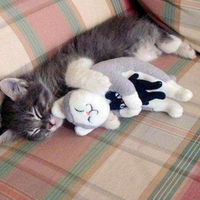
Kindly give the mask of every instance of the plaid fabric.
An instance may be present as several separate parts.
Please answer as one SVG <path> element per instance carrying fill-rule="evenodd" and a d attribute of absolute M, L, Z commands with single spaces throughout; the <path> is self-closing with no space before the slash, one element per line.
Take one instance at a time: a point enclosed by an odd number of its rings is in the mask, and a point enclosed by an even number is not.
<path fill-rule="evenodd" d="M 11 1 L 5 0 L 0 0 L 0 39 L 1 43 L 0 48 L 0 70 L 1 68 L 0 78 L 12 73 L 21 73 L 21 71 L 28 71 L 41 64 L 54 53 L 70 38 L 76 34 L 81 32 L 117 14 L 128 13 L 131 8 L 130 2 L 127 0 L 85 0 L 84 2 L 77 0 L 39 0 L 41 1 L 29 0 L 24 1 L 22 0 Z"/>
<path fill-rule="evenodd" d="M 200 18 L 200 1 L 196 0 L 190 1 L 192 0 L 178 0 L 180 1 L 174 0 L 154 0 L 154 2 L 147 0 L 138 0 L 149 15 L 161 25 L 165 27 L 167 27 L 173 31 L 184 37 L 186 42 L 188 43 L 199 52 L 200 52 Z"/>
<path fill-rule="evenodd" d="M 200 95 L 199 91 L 200 85 L 200 57 L 192 61 L 169 55 L 164 55 L 152 64 L 154 64 L 168 73 L 176 75 L 179 83 L 193 91 L 194 97 L 190 102 L 181 103 L 185 111 L 184 115 L 178 119 L 174 119 L 162 113 L 144 112 L 133 119 L 123 119 L 121 126 L 117 131 L 107 131 L 103 129 L 98 129 L 84 137 L 77 137 L 69 126 L 60 128 L 53 136 L 44 142 L 38 143 L 26 141 L 22 139 L 15 142 L 0 146 L 0 199 L 27 200 L 57 200 L 61 199 L 88 200 L 131 200 L 158 199 L 162 200 L 177 199 L 185 200 L 200 199 L 200 159 L 200 145 L 199 141 L 200 129 Z M 42 62 L 63 44 L 65 40 L 77 33 L 113 15 L 122 13 L 130 10 L 129 0 L 86 0 L 81 4 L 79 0 L 57 1 L 44 0 L 12 1 L 1 0 L 0 27 L 1 77 L 20 69 L 31 69 Z"/>

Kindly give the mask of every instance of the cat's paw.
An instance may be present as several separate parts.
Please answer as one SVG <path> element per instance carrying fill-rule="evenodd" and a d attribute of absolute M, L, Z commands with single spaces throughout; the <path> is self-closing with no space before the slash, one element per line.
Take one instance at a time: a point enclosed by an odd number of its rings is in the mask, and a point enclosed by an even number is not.
<path fill-rule="evenodd" d="M 182 43 L 178 49 L 175 53 L 185 58 L 193 59 L 196 58 L 196 53 L 194 49 L 188 44 L 184 42 L 182 42 Z"/>
<path fill-rule="evenodd" d="M 158 43 L 158 47 L 164 52 L 168 54 L 176 52 L 177 50 L 180 46 L 182 42 L 181 39 L 180 39 L 177 37 L 173 35 L 169 35 L 170 38 L 169 38 L 165 41 Z"/>
<path fill-rule="evenodd" d="M 111 83 L 108 77 L 99 72 L 93 71 L 91 74 L 90 81 L 90 85 L 89 83 L 88 89 L 89 91 L 103 95 L 105 95 L 105 94 L 109 89 L 111 85 Z"/>

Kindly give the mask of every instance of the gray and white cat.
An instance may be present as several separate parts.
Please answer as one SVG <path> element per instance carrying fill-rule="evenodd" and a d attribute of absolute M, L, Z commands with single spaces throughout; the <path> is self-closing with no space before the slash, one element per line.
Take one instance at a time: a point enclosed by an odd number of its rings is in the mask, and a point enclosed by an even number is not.
<path fill-rule="evenodd" d="M 0 83 L 1 89 L 5 95 L 2 105 L 1 112 L 2 124 L 0 142 L 8 140 L 14 137 L 25 137 L 31 140 L 42 140 L 50 135 L 61 126 L 62 120 L 55 117 L 51 114 L 51 106 L 54 101 L 69 91 L 71 87 L 76 87 L 103 94 L 106 92 L 110 85 L 109 79 L 98 72 L 90 70 L 91 65 L 98 62 L 118 57 L 136 57 L 144 61 L 150 61 L 159 57 L 163 52 L 168 54 L 173 53 L 186 58 L 192 59 L 196 57 L 195 51 L 188 45 L 175 36 L 169 34 L 155 25 L 146 17 L 141 18 L 133 17 L 116 17 L 97 26 L 90 30 L 75 37 L 68 42 L 61 52 L 57 53 L 53 59 L 40 66 L 32 72 L 16 78 L 5 78 Z M 11 130 L 8 132 L 4 131 Z"/>

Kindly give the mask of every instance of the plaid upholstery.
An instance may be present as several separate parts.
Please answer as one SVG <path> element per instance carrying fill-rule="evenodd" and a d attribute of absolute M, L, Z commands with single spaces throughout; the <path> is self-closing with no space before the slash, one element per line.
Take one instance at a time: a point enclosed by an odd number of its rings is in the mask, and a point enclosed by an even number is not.
<path fill-rule="evenodd" d="M 200 133 L 200 95 L 199 91 L 200 85 L 200 57 L 192 61 L 170 55 L 164 55 L 152 63 L 170 74 L 176 75 L 179 83 L 193 91 L 194 97 L 190 102 L 181 103 L 185 111 L 183 116 L 178 119 L 174 119 L 162 113 L 144 112 L 132 119 L 123 119 L 121 127 L 116 131 L 107 131 L 103 129 L 98 129 L 84 137 L 77 137 L 69 126 L 62 127 L 50 138 L 44 142 L 30 142 L 23 139 L 0 146 L 0 199 L 36 200 L 40 199 L 47 200 L 69 199 L 80 200 L 131 200 L 158 199 L 162 200 L 177 199 L 185 200 L 200 199 L 200 163 L 199 159 L 200 153 L 199 137 Z M 20 69 L 25 70 L 31 69 L 42 62 L 54 53 L 56 49 L 61 47 L 65 40 L 82 31 L 114 15 L 130 11 L 130 2 L 126 0 L 85 0 L 82 4 L 77 0 L 57 1 L 44 0 L 12 1 L 1 0 L 0 21 L 0 36 L 1 40 L 0 47 L 0 75 L 4 76 Z"/>
<path fill-rule="evenodd" d="M 22 70 L 25 71 L 30 70 L 41 64 L 54 53 L 70 38 L 76 34 L 81 32 L 117 14 L 123 14 L 124 12 L 128 13 L 131 7 L 129 1 L 125 0 L 87 0 L 82 3 L 82 1 L 76 0 L 39 0 L 41 1 L 30 0 L 24 1 L 20 0 L 14 1 L 0 0 L 0 36 L 1 40 L 0 51 L 0 67 L 1 71 L 0 78 L 14 72 L 17 73 Z"/>
<path fill-rule="evenodd" d="M 200 52 L 200 18 L 200 1 L 183 0 L 178 1 L 176 0 L 154 0 L 154 2 L 147 0 L 139 0 L 139 1 L 144 9 L 148 12 L 151 17 L 158 22 L 158 23 L 166 28 L 167 27 L 173 31 L 184 37 L 186 42 L 188 43 L 199 52 Z"/>

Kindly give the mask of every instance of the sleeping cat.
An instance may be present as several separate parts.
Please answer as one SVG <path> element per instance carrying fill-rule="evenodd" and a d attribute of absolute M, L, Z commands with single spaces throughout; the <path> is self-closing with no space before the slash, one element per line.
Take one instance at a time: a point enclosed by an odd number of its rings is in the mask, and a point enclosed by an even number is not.
<path fill-rule="evenodd" d="M 195 51 L 187 44 L 183 42 L 178 38 L 161 29 L 154 24 L 146 17 L 141 18 L 135 17 L 115 17 L 75 37 L 68 42 L 62 50 L 55 55 L 52 59 L 36 69 L 34 71 L 16 78 L 5 78 L 0 83 L 1 89 L 5 95 L 2 105 L 1 112 L 2 124 L 0 142 L 8 140 L 12 138 L 24 136 L 30 140 L 42 140 L 49 136 L 62 125 L 62 120 L 55 117 L 51 114 L 51 108 L 52 104 L 55 100 L 68 92 L 71 87 L 87 89 L 87 90 L 103 94 L 107 91 L 110 85 L 109 79 L 98 72 L 93 71 L 89 69 L 94 63 L 118 57 L 136 57 L 147 62 L 158 58 L 163 52 L 168 54 L 173 53 L 186 58 L 192 59 L 196 57 Z"/>

